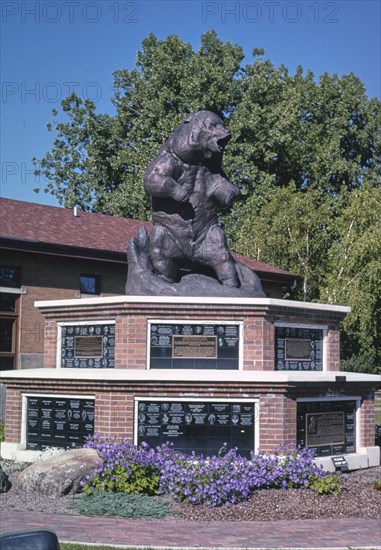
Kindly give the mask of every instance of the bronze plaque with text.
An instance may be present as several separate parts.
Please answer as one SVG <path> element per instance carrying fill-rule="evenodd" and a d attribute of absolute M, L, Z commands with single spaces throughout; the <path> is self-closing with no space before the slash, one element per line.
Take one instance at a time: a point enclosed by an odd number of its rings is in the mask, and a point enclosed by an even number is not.
<path fill-rule="evenodd" d="M 103 356 L 103 340 L 102 336 L 76 336 L 74 340 L 74 353 L 75 357 L 88 357 L 95 358 Z"/>
<path fill-rule="evenodd" d="M 307 361 L 311 360 L 311 341 L 308 339 L 286 338 L 285 341 L 285 360 L 298 360 Z"/>
<path fill-rule="evenodd" d="M 173 335 L 173 358 L 217 358 L 217 340 L 216 336 L 189 336 Z"/>
<path fill-rule="evenodd" d="M 345 442 L 345 429 L 344 412 L 326 412 L 322 413 L 316 413 L 306 414 L 306 445 L 310 447 L 333 444 L 341 444 Z"/>

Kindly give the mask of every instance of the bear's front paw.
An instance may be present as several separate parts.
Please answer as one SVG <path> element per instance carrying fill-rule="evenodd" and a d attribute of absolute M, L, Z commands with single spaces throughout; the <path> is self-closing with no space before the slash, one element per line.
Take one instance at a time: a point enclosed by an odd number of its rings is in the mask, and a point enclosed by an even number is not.
<path fill-rule="evenodd" d="M 179 188 L 174 189 L 173 194 L 173 199 L 179 202 L 187 202 L 189 199 L 189 193 L 185 190 L 183 188 L 179 187 Z"/>

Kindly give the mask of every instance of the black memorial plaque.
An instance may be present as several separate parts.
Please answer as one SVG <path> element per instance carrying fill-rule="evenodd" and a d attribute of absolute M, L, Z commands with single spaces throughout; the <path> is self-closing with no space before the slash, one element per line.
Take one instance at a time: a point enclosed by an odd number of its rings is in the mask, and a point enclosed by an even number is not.
<path fill-rule="evenodd" d="M 287 327 L 277 326 L 275 329 L 275 370 L 313 370 L 318 371 L 323 369 L 323 331 L 320 329 L 315 329 L 299 327 Z"/>
<path fill-rule="evenodd" d="M 152 324 L 150 328 L 150 368 L 179 369 L 212 369 L 239 370 L 239 324 L 225 325 L 201 324 Z"/>
<path fill-rule="evenodd" d="M 228 449 L 237 447 L 240 455 L 250 457 L 250 453 L 254 450 L 254 432 L 255 412 L 253 403 L 245 402 L 235 403 L 170 401 L 166 402 L 152 401 L 140 401 L 138 405 L 138 445 L 145 441 L 152 447 L 169 442 L 173 444 L 173 448 L 188 454 L 194 453 L 211 456 L 217 454 L 226 442 Z"/>
<path fill-rule="evenodd" d="M 81 325 L 63 326 L 61 334 L 61 364 L 62 368 L 113 368 L 115 365 L 115 325 L 90 325 Z"/>
<path fill-rule="evenodd" d="M 316 456 L 321 456 L 340 455 L 344 453 L 352 453 L 356 452 L 355 430 L 355 424 L 356 402 L 352 400 L 341 400 L 337 401 L 304 402 L 297 405 L 297 439 L 299 445 L 314 449 Z"/>
<path fill-rule="evenodd" d="M 27 397 L 27 419 L 26 448 L 30 450 L 42 450 L 49 447 L 67 448 L 73 445 L 82 446 L 85 442 L 87 437 L 94 434 L 94 400 L 78 398 L 71 398 L 49 397 L 42 396 L 40 397 Z"/>

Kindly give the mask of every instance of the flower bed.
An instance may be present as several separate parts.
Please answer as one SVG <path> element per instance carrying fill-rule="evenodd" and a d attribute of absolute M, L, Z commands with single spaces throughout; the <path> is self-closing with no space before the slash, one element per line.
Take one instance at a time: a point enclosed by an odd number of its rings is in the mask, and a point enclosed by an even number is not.
<path fill-rule="evenodd" d="M 146 444 L 137 447 L 125 440 L 117 442 L 111 438 L 103 439 L 96 436 L 85 445 L 97 449 L 103 460 L 84 485 L 85 492 L 91 493 L 93 489 L 131 494 L 169 494 L 175 501 L 196 504 L 205 504 L 216 507 L 228 503 L 233 504 L 247 500 L 256 490 L 264 488 L 278 488 L 282 489 L 302 487 L 306 487 L 310 482 L 326 475 L 313 461 L 313 452 L 305 448 L 292 449 L 283 448 L 271 455 L 260 452 L 249 459 L 240 456 L 235 449 L 228 450 L 224 446 L 218 456 L 208 457 L 182 454 L 166 445 L 153 449 Z"/>

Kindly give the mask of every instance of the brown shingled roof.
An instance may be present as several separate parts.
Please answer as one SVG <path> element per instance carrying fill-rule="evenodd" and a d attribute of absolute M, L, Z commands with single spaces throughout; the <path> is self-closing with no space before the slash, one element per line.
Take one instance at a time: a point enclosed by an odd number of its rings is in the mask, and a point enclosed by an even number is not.
<path fill-rule="evenodd" d="M 149 233 L 152 223 L 132 219 L 87 212 L 79 210 L 76 217 L 73 209 L 45 205 L 4 198 L 0 198 L 0 237 L 9 240 L 15 240 L 31 244 L 40 244 L 100 251 L 122 254 L 126 253 L 129 240 L 134 236 L 140 227 L 144 225 Z M 259 261 L 248 258 L 237 253 L 233 253 L 234 257 L 250 268 L 263 274 L 270 274 L 286 278 L 295 278 L 294 274 Z"/>
<path fill-rule="evenodd" d="M 146 225 L 148 231 L 151 226 L 150 223 L 131 219 L 111 216 L 101 214 L 78 211 L 79 216 L 75 218 L 73 209 L 50 206 L 9 199 L 0 198 L 0 237 L 51 244 L 116 252 L 125 253 L 130 239 L 142 225 Z"/>

